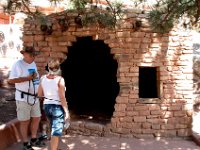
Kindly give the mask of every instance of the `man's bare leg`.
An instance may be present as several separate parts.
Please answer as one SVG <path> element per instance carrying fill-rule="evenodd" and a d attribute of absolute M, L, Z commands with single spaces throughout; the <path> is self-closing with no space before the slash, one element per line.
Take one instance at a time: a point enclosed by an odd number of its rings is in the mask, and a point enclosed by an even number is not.
<path fill-rule="evenodd" d="M 28 142 L 28 133 L 30 120 L 26 120 L 28 121 L 20 121 L 20 129 L 22 137 L 23 142 Z"/>
<path fill-rule="evenodd" d="M 31 120 L 31 138 L 36 138 L 37 136 L 37 134 L 39 126 L 40 121 L 40 117 L 32 117 Z"/>

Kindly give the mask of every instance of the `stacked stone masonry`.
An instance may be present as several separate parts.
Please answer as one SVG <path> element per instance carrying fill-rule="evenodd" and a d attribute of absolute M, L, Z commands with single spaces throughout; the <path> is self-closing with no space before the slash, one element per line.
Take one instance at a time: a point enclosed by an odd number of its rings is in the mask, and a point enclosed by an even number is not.
<path fill-rule="evenodd" d="M 34 46 L 37 50 L 43 53 L 35 59 L 41 75 L 45 73 L 44 69 L 47 63 L 48 58 L 52 57 L 57 58 L 61 58 L 65 60 L 68 54 L 68 47 L 73 45 L 76 41 L 77 37 L 91 36 L 95 40 L 102 40 L 110 47 L 111 51 L 118 63 L 117 78 L 120 85 L 120 92 L 116 99 L 115 110 L 111 119 L 111 122 L 103 127 L 100 125 L 93 126 L 94 130 L 101 132 L 104 135 L 114 135 L 130 137 L 176 137 L 186 137 L 191 135 L 191 130 L 193 106 L 193 83 L 192 56 L 193 52 L 191 39 L 189 34 L 182 32 L 176 27 L 168 33 L 162 34 L 151 32 L 146 14 L 138 14 L 130 11 L 126 16 L 137 16 L 130 19 L 121 20 L 116 29 L 102 28 L 97 25 L 92 24 L 87 27 L 78 27 L 74 22 L 74 17 L 79 14 L 73 13 L 67 13 L 70 24 L 70 26 L 66 31 L 62 32 L 57 20 L 65 16 L 65 12 L 49 15 L 53 24 L 53 31 L 51 35 L 43 33 L 40 29 L 40 25 L 36 20 L 27 19 L 24 26 L 23 40 L 25 46 Z M 146 101 L 139 99 L 139 67 L 158 67 L 157 73 L 159 76 L 160 97 L 151 102 Z M 139 19 L 142 20 L 142 25 L 139 29 L 135 30 L 132 27 L 135 19 Z M 82 125 L 77 125 L 75 129 L 78 133 L 78 128 Z"/>

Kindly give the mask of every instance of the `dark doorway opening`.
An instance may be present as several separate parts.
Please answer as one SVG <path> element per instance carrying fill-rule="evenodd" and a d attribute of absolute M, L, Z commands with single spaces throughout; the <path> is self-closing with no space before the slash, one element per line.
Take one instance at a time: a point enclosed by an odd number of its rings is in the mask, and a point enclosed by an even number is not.
<path fill-rule="evenodd" d="M 66 96 L 68 100 L 68 106 L 73 118 L 77 118 L 90 119 L 93 121 L 99 121 L 101 122 L 110 120 L 114 111 L 115 100 L 119 92 L 119 85 L 116 77 L 118 65 L 117 61 L 114 59 L 112 54 L 110 54 L 110 48 L 101 40 L 92 41 L 92 37 L 82 37 L 77 39 L 77 40 L 72 46 L 68 48 L 68 56 L 66 60 L 61 65 L 63 77 L 65 78 L 66 84 Z"/>

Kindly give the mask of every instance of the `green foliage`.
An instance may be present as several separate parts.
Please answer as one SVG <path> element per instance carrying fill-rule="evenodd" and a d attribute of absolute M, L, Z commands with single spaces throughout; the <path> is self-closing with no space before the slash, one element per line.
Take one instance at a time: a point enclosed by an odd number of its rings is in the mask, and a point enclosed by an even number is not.
<path fill-rule="evenodd" d="M 188 28 L 188 27 L 192 28 L 196 23 L 197 25 L 199 20 L 200 14 L 200 1 L 198 0 L 162 0 L 160 1 L 154 5 L 154 10 L 152 10 L 149 14 L 149 18 L 151 26 L 154 31 L 164 33 L 162 32 L 167 32 L 173 27 L 175 23 L 178 23 L 179 19 L 182 18 L 187 18 L 191 20 L 189 22 L 185 22 L 181 25 Z M 196 4 L 199 3 L 199 5 Z"/>
<path fill-rule="evenodd" d="M 35 19 L 42 25 L 47 25 L 49 22 L 48 18 L 47 17 L 47 16 L 41 14 L 37 16 L 36 17 Z"/>
<path fill-rule="evenodd" d="M 89 4 L 90 0 L 70 0 L 72 4 L 72 6 L 75 10 L 80 11 L 84 11 L 87 4 L 88 2 Z"/>
<path fill-rule="evenodd" d="M 91 3 L 91 0 L 70 0 L 70 3 L 72 7 L 72 11 L 73 10 L 77 12 L 83 16 L 82 19 L 83 25 L 93 24 L 97 23 L 102 27 L 114 27 L 116 23 L 118 16 L 120 19 L 120 15 L 123 11 L 122 10 L 123 4 L 120 2 L 114 1 L 116 2 L 110 3 L 109 0 L 106 0 L 108 4 L 107 9 L 100 8 L 96 7 L 89 8 L 89 12 L 87 7 L 86 9 L 87 4 Z M 29 17 L 33 17 L 42 24 L 47 24 L 48 21 L 46 16 L 37 10 L 33 12 L 30 8 L 30 0 L 10 0 L 6 8 L 4 9 L 6 9 L 8 13 L 16 12 L 18 11 L 26 13 Z M 65 0 L 48 0 L 52 3 L 57 4 L 64 1 Z"/>
<path fill-rule="evenodd" d="M 188 27 L 197 29 L 198 31 L 200 28 L 200 0 L 158 0 L 153 6 L 153 10 L 149 12 L 149 19 L 150 25 L 155 32 L 159 32 L 162 33 L 167 32 L 182 18 L 186 18 L 190 20 L 183 22 L 182 21 L 183 27 L 189 28 Z M 111 27 L 115 26 L 118 19 L 120 19 L 123 13 L 123 3 L 115 1 L 116 2 L 111 2 L 111 0 L 105 0 L 108 4 L 107 9 L 91 7 L 85 7 L 93 1 L 89 0 L 70 0 L 71 5 L 73 10 L 77 12 L 83 16 L 82 20 L 84 25 L 92 24 L 93 23 L 97 23 L 103 27 L 105 26 Z M 7 13 L 22 12 L 26 13 L 28 16 L 32 16 L 40 18 L 41 22 L 48 22 L 42 17 L 44 17 L 40 12 L 30 9 L 30 4 L 31 0 L 8 0 L 8 4 L 5 8 Z M 140 4 L 149 1 L 147 0 L 133 0 L 135 3 L 135 9 Z M 52 3 L 57 4 L 61 2 L 66 2 L 66 0 L 48 0 Z M 96 0 L 97 4 L 100 0 Z"/>
<path fill-rule="evenodd" d="M 95 24 L 99 24 L 100 27 L 106 27 L 113 28 L 115 26 L 116 22 L 115 18 L 112 14 L 108 13 L 103 13 L 97 12 L 99 13 L 94 13 L 86 14 L 84 18 L 83 16 L 83 25 L 87 26 L 93 24 L 93 25 Z"/>
<path fill-rule="evenodd" d="M 123 14 L 123 9 L 122 11 L 123 5 L 123 4 L 119 2 L 116 1 L 110 4 L 108 0 L 108 5 L 106 9 L 94 7 L 88 12 L 87 13 L 83 20 L 83 23 L 86 25 L 91 24 L 95 24 L 95 23 L 99 25 L 100 27 L 104 27 L 113 28 L 115 27 L 117 20 L 117 16 L 118 18 L 122 17 L 119 15 Z"/>
<path fill-rule="evenodd" d="M 50 2 L 56 5 L 59 3 L 65 1 L 63 0 L 49 0 Z"/>
<path fill-rule="evenodd" d="M 167 15 L 157 10 L 152 10 L 154 11 L 151 11 L 149 15 L 150 25 L 152 29 L 156 32 L 162 33 L 167 32 L 173 27 L 174 23 L 174 18 L 172 16 L 168 17 L 165 21 L 163 21 L 166 16 Z"/>
<path fill-rule="evenodd" d="M 98 16 L 99 20 L 98 20 L 101 25 L 102 23 L 102 26 L 107 27 L 109 27 L 114 28 L 116 23 L 116 20 L 114 16 L 107 13 L 103 14 L 99 14 Z"/>

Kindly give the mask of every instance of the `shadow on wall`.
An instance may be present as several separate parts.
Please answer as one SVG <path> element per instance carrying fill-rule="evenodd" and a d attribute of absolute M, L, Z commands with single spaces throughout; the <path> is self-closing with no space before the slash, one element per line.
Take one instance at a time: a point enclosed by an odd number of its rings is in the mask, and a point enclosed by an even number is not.
<path fill-rule="evenodd" d="M 65 78 L 67 91 L 66 93 L 69 105 L 69 109 L 77 115 L 84 115 L 88 116 L 105 118 L 110 119 L 112 116 L 114 110 L 115 100 L 119 92 L 119 84 L 116 77 L 118 65 L 117 61 L 113 59 L 113 55 L 110 52 L 110 48 L 104 42 L 99 40 L 95 41 L 92 40 L 92 37 L 81 37 L 83 38 L 78 38 L 76 43 L 73 43 L 73 46 L 69 47 L 68 52 L 68 56 L 67 60 L 63 63 L 61 67 L 63 71 L 63 77 Z"/>
<path fill-rule="evenodd" d="M 198 105 L 200 105 L 200 44 L 198 43 L 194 43 L 193 46 L 193 51 L 194 49 L 193 54 L 194 54 L 193 61 L 193 71 L 194 79 L 193 77 L 194 83 L 195 99 L 195 106 Z"/>
<path fill-rule="evenodd" d="M 14 99 L 15 88 L 14 85 L 11 85 L 7 83 L 7 80 L 10 72 L 9 69 L 1 69 L 0 67 L 0 100 L 3 101 L 3 100 L 6 101 L 13 101 Z"/>
<path fill-rule="evenodd" d="M 1 69 L 0 67 L 0 88 L 4 87 L 8 87 L 12 86 L 8 84 L 7 81 L 7 80 L 9 76 L 9 69 Z"/>
<path fill-rule="evenodd" d="M 194 53 L 193 62 L 193 81 L 194 85 L 193 83 L 194 89 L 194 100 L 193 111 L 194 109 L 193 116 L 193 121 L 192 126 L 193 124 L 192 128 L 193 132 L 199 133 L 200 132 L 199 125 L 200 106 L 200 44 L 198 43 L 194 43 L 193 46 L 193 55 Z"/>

